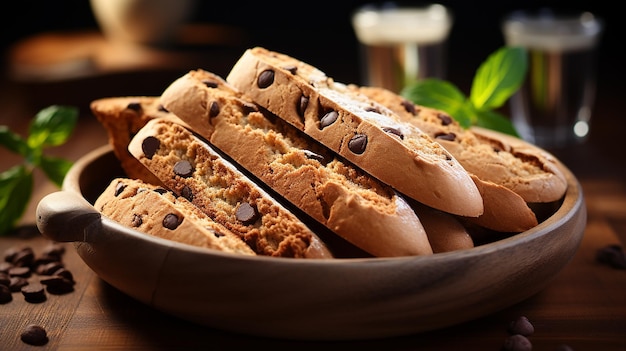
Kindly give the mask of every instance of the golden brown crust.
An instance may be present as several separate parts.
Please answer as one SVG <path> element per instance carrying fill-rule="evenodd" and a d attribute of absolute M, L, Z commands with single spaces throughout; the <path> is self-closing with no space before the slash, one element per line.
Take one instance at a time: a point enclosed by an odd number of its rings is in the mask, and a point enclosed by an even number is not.
<path fill-rule="evenodd" d="M 150 183 L 159 184 L 158 179 L 134 158 L 128 151 L 128 145 L 132 137 L 150 120 L 157 117 L 164 117 L 170 114 L 162 108 L 158 98 L 143 96 L 137 96 L 135 97 L 115 97 L 103 98 L 92 101 L 90 105 L 91 110 L 94 115 L 107 131 L 109 144 L 112 146 L 114 152 L 127 176 L 131 178 L 142 179 Z"/>
<path fill-rule="evenodd" d="M 178 195 L 186 198 L 212 219 L 239 235 L 258 254 L 277 257 L 323 258 L 331 258 L 332 254 L 321 240 L 302 221 L 244 175 L 201 140 L 196 137 L 184 127 L 169 120 L 153 119 L 146 124 L 130 142 L 129 151 L 161 180 L 165 186 Z"/>
<path fill-rule="evenodd" d="M 502 134 L 480 128 L 468 130 L 463 128 L 445 112 L 422 106 L 418 106 L 398 95 L 385 89 L 374 87 L 355 87 L 358 91 L 391 109 L 401 118 L 423 130 L 436 140 L 458 160 L 468 172 L 475 175 L 484 182 L 491 182 L 506 187 L 519 195 L 527 202 L 550 202 L 558 200 L 565 194 L 567 184 L 564 177 L 549 156 L 538 148 L 531 148 L 529 144 L 513 137 L 508 138 Z"/>
<path fill-rule="evenodd" d="M 465 170 L 446 150 L 424 133 L 410 124 L 398 121 L 390 117 L 394 113 L 360 94 L 354 94 L 342 84 L 334 82 L 323 73 L 312 66 L 288 56 L 256 47 L 246 51 L 234 66 L 226 80 L 259 104 L 304 132 L 359 167 L 408 196 L 432 207 L 455 214 L 475 217 L 483 213 L 483 202 L 476 186 Z"/>
<path fill-rule="evenodd" d="M 161 187 L 133 179 L 125 178 L 117 178 L 112 181 L 95 202 L 94 207 L 105 216 L 133 229 L 158 237 L 190 245 L 243 255 L 255 255 L 251 248 L 238 236 L 223 226 L 213 221 L 184 198 L 175 196 L 169 191 Z"/>
<path fill-rule="evenodd" d="M 198 133 L 253 174 L 279 194 L 319 222 L 356 246 L 375 256 L 394 256 L 428 254 L 433 252 L 419 220 L 403 198 L 390 187 L 338 158 L 326 148 L 282 120 L 260 109 L 249 98 L 231 89 L 217 88 L 218 84 L 205 85 L 206 81 L 221 81 L 220 77 L 205 71 L 198 70 L 190 72 L 170 85 L 162 95 L 163 104 Z"/>

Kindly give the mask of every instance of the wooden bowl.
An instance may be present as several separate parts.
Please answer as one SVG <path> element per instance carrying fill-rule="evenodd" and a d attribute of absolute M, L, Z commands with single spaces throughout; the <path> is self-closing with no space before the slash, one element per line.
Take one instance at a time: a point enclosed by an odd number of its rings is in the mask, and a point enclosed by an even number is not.
<path fill-rule="evenodd" d="M 366 339 L 399 336 L 442 328 L 484 316 L 524 300 L 542 290 L 572 258 L 580 244 L 586 223 L 586 210 L 580 184 L 570 171 L 563 166 L 569 188 L 557 211 L 533 229 L 510 237 L 470 249 L 424 256 L 393 258 L 356 258 L 316 260 L 241 256 L 194 247 L 146 235 L 101 216 L 91 205 L 113 178 L 124 174 L 109 146 L 103 146 L 78 160 L 68 174 L 61 191 L 50 194 L 41 200 L 37 209 L 38 226 L 43 235 L 55 241 L 72 242 L 81 258 L 103 280 L 128 295 L 161 311 L 214 328 L 258 336 L 292 339 L 329 340 Z"/>

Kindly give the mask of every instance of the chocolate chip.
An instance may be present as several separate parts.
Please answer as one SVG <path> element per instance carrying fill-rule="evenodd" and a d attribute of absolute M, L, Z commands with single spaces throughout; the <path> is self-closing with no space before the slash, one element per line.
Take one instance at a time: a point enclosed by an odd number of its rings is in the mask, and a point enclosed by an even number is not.
<path fill-rule="evenodd" d="M 141 111 L 142 107 L 140 102 L 130 102 L 127 106 L 127 108 L 132 110 L 135 111 Z"/>
<path fill-rule="evenodd" d="M 213 118 L 217 116 L 218 115 L 220 111 L 220 107 L 217 101 L 212 101 L 209 108 L 209 118 Z"/>
<path fill-rule="evenodd" d="M 323 129 L 332 124 L 338 119 L 338 112 L 337 112 L 333 110 L 328 112 L 321 118 L 320 123 L 320 128 Z"/>
<path fill-rule="evenodd" d="M 438 139 L 450 141 L 454 141 L 456 138 L 456 134 L 451 132 L 452 133 L 437 133 L 435 134 L 435 138 Z"/>
<path fill-rule="evenodd" d="M 170 213 L 164 217 L 164 218 L 162 222 L 163 227 L 164 227 L 171 230 L 175 230 L 182 222 L 182 221 L 176 214 Z"/>
<path fill-rule="evenodd" d="M 532 344 L 528 338 L 524 336 L 519 334 L 515 334 L 510 336 L 505 339 L 504 344 L 502 348 L 503 351 L 532 351 Z"/>
<path fill-rule="evenodd" d="M 160 142 L 156 137 L 152 136 L 148 136 L 143 140 L 142 145 L 142 150 L 145 155 L 148 159 L 152 159 L 152 158 L 160 146 Z"/>
<path fill-rule="evenodd" d="M 272 70 L 267 70 L 262 72 L 261 72 L 258 77 L 257 82 L 258 87 L 262 89 L 266 88 L 272 85 L 274 81 L 274 71 Z"/>
<path fill-rule="evenodd" d="M 186 160 L 179 160 L 174 166 L 173 170 L 175 174 L 181 177 L 186 178 L 190 177 L 193 173 L 194 170 L 190 162 Z"/>
<path fill-rule="evenodd" d="M 137 214 L 133 214 L 133 217 L 131 221 L 131 225 L 136 228 L 141 226 L 143 224 L 143 220 L 141 216 L 142 215 Z"/>
<path fill-rule="evenodd" d="M 254 223 L 258 219 L 259 215 L 257 211 L 253 206 L 248 203 L 241 203 L 236 210 L 236 218 L 245 225 L 249 225 Z"/>
<path fill-rule="evenodd" d="M 415 116 L 416 115 L 416 111 L 415 104 L 408 100 L 403 100 L 401 103 L 405 110 Z"/>
<path fill-rule="evenodd" d="M 185 185 L 181 190 L 181 196 L 191 202 L 193 201 L 194 197 L 193 191 L 189 186 Z"/>
<path fill-rule="evenodd" d="M 41 346 L 47 344 L 49 340 L 46 330 L 42 327 L 34 324 L 30 324 L 24 329 L 20 336 L 21 340 L 25 343 L 36 346 Z"/>
<path fill-rule="evenodd" d="M 0 304 L 4 304 L 9 302 L 12 301 L 12 294 L 10 289 L 9 286 L 1 284 L 0 285 Z"/>
<path fill-rule="evenodd" d="M 534 327 L 526 316 L 521 316 L 510 322 L 508 329 L 509 334 L 518 334 L 526 336 L 531 336 L 534 332 Z"/>
<path fill-rule="evenodd" d="M 367 141 L 367 136 L 363 134 L 356 134 L 356 135 L 352 137 L 350 141 L 348 143 L 348 147 L 353 153 L 358 154 L 362 154 L 365 150 L 367 145 L 368 139 Z"/>
<path fill-rule="evenodd" d="M 303 150 L 303 152 L 308 159 L 316 160 L 321 163 L 323 163 L 324 159 L 325 158 L 321 155 L 313 152 L 309 150 Z"/>
<path fill-rule="evenodd" d="M 26 302 L 36 303 L 46 301 L 45 288 L 41 283 L 35 282 L 24 286 L 21 288 L 21 292 L 25 298 Z"/>
<path fill-rule="evenodd" d="M 299 100 L 299 103 L 297 107 L 297 111 L 300 117 L 303 118 L 309 102 L 309 98 L 303 95 L 302 95 Z"/>
<path fill-rule="evenodd" d="M 448 115 L 441 113 L 437 114 L 437 116 L 441 121 L 442 125 L 446 126 L 447 125 L 451 124 L 453 121 L 453 119 Z"/>
<path fill-rule="evenodd" d="M 205 78 L 202 82 L 206 87 L 211 88 L 216 88 L 218 87 L 218 83 L 214 81 L 206 79 Z"/>
<path fill-rule="evenodd" d="M 291 66 L 286 66 L 282 68 L 288 71 L 293 75 L 296 75 L 298 69 L 297 66 L 293 65 L 289 65 Z"/>
<path fill-rule="evenodd" d="M 249 114 L 253 112 L 257 112 L 258 110 L 258 106 L 251 103 L 242 101 L 242 108 L 244 112 L 245 115 Z"/>
<path fill-rule="evenodd" d="M 597 250 L 596 255 L 596 260 L 601 263 L 605 264 L 617 269 L 626 269 L 626 254 L 621 246 L 617 244 L 612 244 L 603 247 Z"/>
<path fill-rule="evenodd" d="M 373 106 L 369 106 L 365 108 L 365 111 L 369 112 L 373 112 L 379 114 L 381 114 L 381 112 L 379 108 Z"/>
<path fill-rule="evenodd" d="M 161 195 L 162 195 L 168 192 L 168 190 L 163 188 L 155 188 L 153 191 Z"/>
<path fill-rule="evenodd" d="M 402 140 L 404 139 L 404 135 L 403 134 L 399 129 L 395 128 L 387 127 L 381 128 L 387 133 L 392 134 L 397 136 Z"/>

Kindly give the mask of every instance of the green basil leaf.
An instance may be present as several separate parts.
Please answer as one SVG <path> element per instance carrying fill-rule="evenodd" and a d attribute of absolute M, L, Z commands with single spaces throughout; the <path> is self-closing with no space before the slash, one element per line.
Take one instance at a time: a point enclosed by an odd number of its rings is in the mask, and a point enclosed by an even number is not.
<path fill-rule="evenodd" d="M 527 69 L 527 55 L 526 50 L 520 47 L 507 47 L 505 46 L 490 55 L 485 62 L 483 62 L 477 71 L 472 84 L 470 95 L 470 100 L 476 109 L 481 110 L 495 109 L 501 107 L 519 88 L 523 82 Z"/>
<path fill-rule="evenodd" d="M 40 148 L 50 146 L 57 146 L 63 144 L 70 136 L 77 122 L 78 116 L 78 109 L 74 107 L 69 107 L 53 105 L 39 111 L 31 123 L 29 131 L 29 135 L 27 140 L 28 144 L 31 148 Z"/>
<path fill-rule="evenodd" d="M 42 156 L 40 164 L 40 167 L 51 181 L 60 187 L 66 174 L 71 167 L 72 166 L 72 162 L 61 158 L 57 158 L 48 156 Z"/>
<path fill-rule="evenodd" d="M 480 111 L 476 113 L 478 113 L 479 117 L 477 121 L 478 126 L 497 131 L 514 136 L 519 137 L 519 135 L 516 129 L 510 120 L 505 116 L 497 112 L 493 111 Z"/>
<path fill-rule="evenodd" d="M 22 156 L 26 157 L 28 153 L 28 146 L 25 140 L 19 135 L 13 132 L 6 126 L 2 125 L 0 128 L 0 144 L 9 150 Z"/>
<path fill-rule="evenodd" d="M 33 177 L 32 172 L 28 170 L 25 166 L 19 165 L 0 173 L 0 194 L 3 194 L 0 198 L 0 235 L 5 234 L 15 226 L 18 220 L 22 217 L 31 198 L 33 186 Z"/>

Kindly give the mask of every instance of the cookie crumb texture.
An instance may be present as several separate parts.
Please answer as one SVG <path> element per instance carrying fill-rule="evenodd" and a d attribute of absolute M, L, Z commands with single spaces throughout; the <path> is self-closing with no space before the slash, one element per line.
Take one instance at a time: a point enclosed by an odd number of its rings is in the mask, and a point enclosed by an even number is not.
<path fill-rule="evenodd" d="M 160 179 L 166 187 L 179 196 L 185 195 L 196 206 L 209 217 L 235 233 L 247 243 L 257 254 L 278 257 L 324 258 L 332 256 L 325 244 L 301 221 L 215 152 L 205 143 L 197 139 L 185 128 L 176 124 L 166 124 L 173 127 L 173 131 L 158 125 L 159 120 L 155 119 L 149 122 L 132 140 L 128 150 Z M 159 147 L 148 149 L 143 147 L 145 140 L 159 139 Z M 252 217 L 250 211 L 256 212 Z"/>

